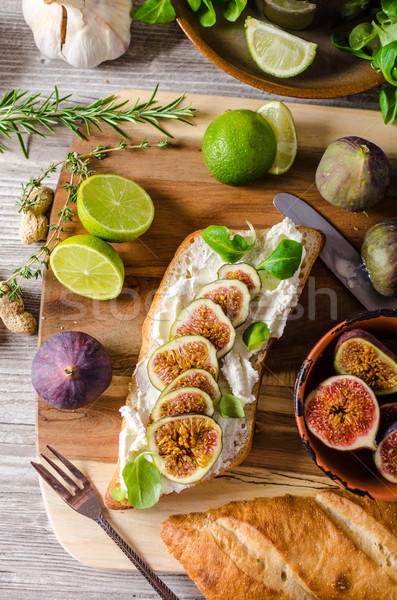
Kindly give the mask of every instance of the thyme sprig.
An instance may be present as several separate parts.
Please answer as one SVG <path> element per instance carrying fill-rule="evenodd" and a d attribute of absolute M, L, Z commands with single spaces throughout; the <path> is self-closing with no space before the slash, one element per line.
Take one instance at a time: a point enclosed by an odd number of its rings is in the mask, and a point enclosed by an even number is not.
<path fill-rule="evenodd" d="M 163 119 L 172 119 L 191 124 L 188 119 L 195 116 L 190 104 L 181 106 L 185 93 L 180 96 L 165 106 L 157 104 L 156 96 L 158 89 L 158 83 L 148 101 L 140 102 L 139 97 L 131 107 L 126 107 L 128 100 L 118 102 L 114 94 L 105 98 L 96 100 L 86 107 L 76 103 L 72 106 L 64 106 L 72 95 L 60 96 L 57 86 L 46 99 L 42 99 L 40 93 L 31 94 L 27 91 L 16 89 L 6 92 L 0 100 L 0 133 L 11 140 L 13 136 L 17 137 L 23 153 L 27 158 L 27 151 L 22 134 L 36 134 L 44 138 L 46 137 L 46 130 L 54 134 L 56 124 L 63 124 L 81 139 L 85 139 L 83 134 L 80 130 L 80 126 L 84 123 L 88 136 L 92 127 L 101 131 L 101 123 L 105 123 L 111 127 L 125 140 L 126 136 L 119 125 L 123 123 L 149 123 L 163 134 L 171 137 L 160 125 L 159 121 Z M 0 153 L 6 152 L 6 147 L 0 143 Z"/>
<path fill-rule="evenodd" d="M 91 159 L 103 160 L 111 153 L 121 150 L 146 149 L 151 147 L 146 138 L 136 145 L 129 144 L 122 139 L 116 147 L 106 148 L 104 144 L 100 143 L 95 148 L 91 147 L 90 153 L 78 154 L 70 151 L 63 160 L 52 164 L 46 169 L 42 170 L 41 175 L 36 178 L 31 178 L 27 184 L 23 186 L 23 190 L 18 202 L 20 210 L 26 212 L 27 208 L 37 203 L 39 195 L 32 201 L 29 197 L 30 192 L 41 187 L 44 180 L 61 165 L 65 164 L 65 169 L 70 175 L 63 187 L 68 192 L 64 204 L 57 214 L 57 221 L 49 226 L 50 234 L 45 244 L 40 247 L 36 253 L 29 257 L 25 265 L 16 268 L 8 279 L 0 283 L 0 297 L 8 293 L 7 288 L 12 291 L 9 295 L 11 301 L 22 294 L 21 284 L 23 280 L 38 279 L 48 267 L 48 260 L 51 252 L 61 240 L 60 233 L 68 230 L 67 224 L 72 220 L 75 214 L 71 207 L 77 200 L 78 189 L 81 183 L 96 171 L 89 168 L 89 164 Z M 157 142 L 155 146 L 164 147 L 171 145 L 167 138 Z"/>

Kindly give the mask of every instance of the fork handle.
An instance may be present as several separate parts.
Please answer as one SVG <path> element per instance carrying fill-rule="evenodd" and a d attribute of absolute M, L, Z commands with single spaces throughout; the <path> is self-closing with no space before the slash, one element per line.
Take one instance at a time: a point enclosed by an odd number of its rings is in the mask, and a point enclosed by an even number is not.
<path fill-rule="evenodd" d="M 101 513 L 99 517 L 95 520 L 119 547 L 151 585 L 163 600 L 179 600 L 177 596 L 172 591 L 148 566 L 118 534 L 112 527 Z"/>

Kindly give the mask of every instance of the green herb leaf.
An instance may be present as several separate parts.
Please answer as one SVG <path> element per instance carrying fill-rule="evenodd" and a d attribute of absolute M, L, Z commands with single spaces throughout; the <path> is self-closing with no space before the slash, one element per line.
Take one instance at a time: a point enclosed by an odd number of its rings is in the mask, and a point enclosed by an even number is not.
<path fill-rule="evenodd" d="M 179 106 L 185 97 L 185 93 L 165 106 L 157 105 L 156 95 L 158 90 L 158 85 L 156 85 L 150 99 L 140 103 L 139 99 L 130 107 L 126 107 L 127 100 L 117 102 L 114 95 L 96 100 L 86 107 L 76 104 L 69 106 L 63 106 L 64 102 L 70 98 L 70 94 L 61 98 L 57 88 L 45 99 L 40 99 L 40 93 L 29 95 L 28 91 L 13 90 L 4 94 L 0 99 L 0 134 L 10 139 L 15 135 L 20 143 L 22 149 L 26 156 L 26 150 L 22 138 L 22 133 L 35 134 L 45 138 L 47 134 L 36 128 L 40 127 L 55 134 L 55 124 L 62 124 L 67 127 L 81 139 L 85 139 L 79 128 L 82 123 L 87 127 L 87 133 L 91 129 L 95 128 L 101 131 L 101 124 L 106 123 L 124 138 L 128 137 L 119 127 L 124 123 L 144 123 L 149 124 L 166 135 L 165 131 L 160 125 L 160 120 L 169 118 L 193 125 L 186 118 L 194 116 L 194 110 L 189 106 Z M 171 14 L 175 15 L 169 0 L 150 0 L 151 4 L 141 11 L 149 13 L 144 17 L 153 22 L 166 22 L 171 20 Z M 0 143 L 0 153 L 6 151 L 5 147 Z M 153 8 L 153 13 L 150 17 L 149 6 Z"/>
<path fill-rule="evenodd" d="M 265 270 L 280 280 L 289 279 L 295 272 L 299 268 L 302 256 L 303 249 L 302 244 L 296 241 L 287 239 L 283 239 L 269 257 L 260 263 L 256 268 L 258 270 Z"/>
<path fill-rule="evenodd" d="M 250 229 L 251 237 L 250 241 L 238 234 L 235 234 L 232 239 L 229 229 L 224 226 L 210 226 L 203 230 L 202 235 L 204 240 L 212 249 L 218 253 L 225 262 L 234 263 L 241 259 L 243 255 L 253 248 L 256 242 L 256 234 L 251 224 L 247 220 L 247 223 Z"/>
<path fill-rule="evenodd" d="M 175 12 L 170 0 L 146 0 L 143 4 L 136 9 L 132 14 L 133 19 L 149 24 L 163 24 L 168 23 L 174 20 L 176 16 Z"/>
<path fill-rule="evenodd" d="M 368 44 L 377 37 L 378 33 L 374 27 L 372 23 L 364 22 L 355 27 L 351 32 L 349 37 L 349 41 L 350 47 L 354 50 L 360 50 Z"/>
<path fill-rule="evenodd" d="M 160 496 L 162 484 L 161 483 L 161 476 L 156 466 L 145 458 L 146 453 L 142 453 L 136 458 L 134 462 L 128 462 L 125 466 L 122 474 L 128 490 L 127 495 L 129 503 L 136 509 L 145 509 L 154 506 L 158 501 Z"/>
<path fill-rule="evenodd" d="M 214 25 L 216 21 L 216 15 L 214 7 L 211 0 L 203 0 L 197 12 L 199 19 L 200 25 L 204 27 L 210 27 Z"/>
<path fill-rule="evenodd" d="M 382 0 L 381 3 L 382 10 L 388 17 L 392 19 L 397 20 L 397 7 L 396 0 Z"/>
<path fill-rule="evenodd" d="M 388 82 L 392 85 L 397 86 L 397 40 L 381 48 L 377 53 L 373 60 L 372 65 L 376 70 L 380 71 Z"/>
<path fill-rule="evenodd" d="M 397 87 L 386 84 L 380 89 L 379 101 L 382 114 L 385 124 L 390 124 L 396 119 L 397 115 Z"/>
<path fill-rule="evenodd" d="M 231 22 L 235 22 L 238 18 L 244 9 L 247 3 L 247 0 L 229 0 L 227 5 L 223 14 L 226 19 Z"/>
<path fill-rule="evenodd" d="M 378 11 L 375 16 L 379 24 L 379 25 L 383 26 L 385 24 L 389 24 L 392 22 L 388 15 L 384 12 L 382 11 Z"/>
<path fill-rule="evenodd" d="M 267 324 L 261 321 L 259 321 L 249 325 L 245 330 L 243 334 L 243 340 L 247 347 L 247 351 L 255 350 L 261 347 L 264 341 L 268 340 L 269 334 L 269 328 Z"/>
<path fill-rule="evenodd" d="M 115 501 L 122 502 L 125 498 L 126 494 L 125 490 L 121 487 L 110 488 L 110 493 L 112 497 Z"/>
<path fill-rule="evenodd" d="M 331 36 L 331 41 L 334 46 L 339 49 L 343 51 L 353 55 L 357 57 L 369 60 L 372 60 L 372 56 L 366 53 L 362 50 L 353 50 L 350 46 L 348 41 L 345 36 L 339 33 L 333 33 Z"/>
<path fill-rule="evenodd" d="M 193 12 L 197 12 L 201 4 L 201 0 L 188 0 L 188 3 L 190 7 L 193 11 Z"/>
<path fill-rule="evenodd" d="M 384 23 L 380 27 L 374 20 L 372 23 L 374 29 L 378 34 L 381 46 L 386 46 L 391 43 L 397 40 L 397 22 Z"/>
<path fill-rule="evenodd" d="M 337 27 L 344 22 L 351 20 L 355 18 L 359 15 L 366 11 L 371 1 L 372 0 L 347 0 L 340 8 L 340 9 L 331 15 L 330 24 L 331 28 Z"/>
<path fill-rule="evenodd" d="M 230 393 L 222 395 L 220 402 L 219 407 L 222 417 L 227 418 L 244 418 L 244 406 L 241 400 L 232 394 Z"/>

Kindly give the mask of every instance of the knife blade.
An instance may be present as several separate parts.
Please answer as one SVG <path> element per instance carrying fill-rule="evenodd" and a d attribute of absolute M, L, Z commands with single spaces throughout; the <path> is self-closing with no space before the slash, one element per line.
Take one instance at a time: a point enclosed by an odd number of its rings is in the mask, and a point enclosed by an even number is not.
<path fill-rule="evenodd" d="M 397 298 L 385 297 L 378 293 L 372 285 L 360 253 L 324 218 L 314 209 L 299 197 L 289 193 L 282 192 L 275 196 L 273 202 L 276 208 L 285 216 L 291 218 L 295 225 L 303 225 L 317 229 L 323 232 L 325 236 L 325 244 L 319 255 L 322 260 L 331 271 L 361 303 L 367 310 L 375 310 L 383 308 L 397 309 Z"/>

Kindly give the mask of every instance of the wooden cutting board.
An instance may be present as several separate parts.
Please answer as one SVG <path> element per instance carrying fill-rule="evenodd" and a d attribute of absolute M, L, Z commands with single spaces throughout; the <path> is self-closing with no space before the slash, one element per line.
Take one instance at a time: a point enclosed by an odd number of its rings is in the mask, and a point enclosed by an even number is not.
<path fill-rule="evenodd" d="M 188 99 L 197 110 L 193 127 L 177 122 L 162 123 L 173 136 L 173 147 L 115 152 L 104 161 L 92 161 L 91 167 L 99 173 L 113 173 L 132 178 L 148 191 L 155 205 L 155 217 L 150 230 L 135 242 L 115 245 L 126 266 L 125 288 L 118 299 L 106 302 L 94 301 L 77 296 L 61 286 L 49 271 L 45 273 L 40 317 L 39 346 L 50 336 L 63 330 L 79 330 L 93 335 L 105 345 L 112 359 L 113 381 L 107 392 L 93 405 L 71 412 L 59 411 L 38 398 L 37 411 L 37 439 L 39 451 L 45 451 L 45 444 L 52 445 L 75 463 L 90 479 L 102 498 L 114 470 L 121 420 L 118 410 L 123 405 L 141 342 L 141 326 L 160 279 L 179 244 L 192 231 L 215 223 L 241 229 L 247 219 L 257 228 L 272 226 L 282 218 L 272 203 L 275 193 L 285 191 L 295 193 L 311 204 L 333 224 L 359 249 L 365 231 L 378 220 L 396 215 L 396 181 L 392 182 L 389 197 L 369 213 L 350 214 L 323 201 L 315 186 L 315 171 L 325 147 L 337 138 L 347 135 L 359 135 L 380 145 L 391 160 L 393 172 L 397 172 L 397 148 L 395 127 L 383 125 L 380 113 L 312 105 L 289 104 L 296 122 L 299 144 L 298 156 L 289 173 L 283 176 L 267 176 L 249 187 L 233 188 L 218 183 L 208 173 L 201 154 L 201 140 L 207 124 L 225 110 L 241 108 L 257 109 L 262 101 L 191 94 Z M 116 531 L 157 571 L 178 573 L 182 568 L 167 552 L 159 536 L 161 522 L 172 513 L 206 510 L 232 500 L 291 493 L 308 494 L 331 483 L 314 464 L 300 442 L 293 415 L 293 386 L 297 372 L 308 351 L 327 330 L 343 319 L 363 311 L 359 304 L 318 259 L 298 306 L 288 321 L 283 337 L 274 344 L 265 368 L 252 451 L 244 463 L 226 474 L 180 494 L 164 497 L 150 510 L 104 511 Z M 64 504 L 47 485 L 42 485 L 42 492 L 48 515 L 59 541 L 77 559 L 93 567 L 129 570 L 133 567 L 120 550 L 95 523 L 75 513 Z M 117 145 L 120 136 L 105 128 L 102 133 L 94 131 L 86 142 L 74 139 L 70 150 L 83 153 L 102 141 L 108 147 Z M 132 142 L 139 143 L 145 136 L 152 143 L 164 137 L 149 126 L 134 125 L 124 128 Z M 61 173 L 52 211 L 52 223 L 65 198 L 65 172 Z M 119 93 L 120 99 L 149 98 L 149 92 L 129 90 Z M 163 105 L 176 98 L 176 93 L 159 93 L 158 99 Z M 82 226 L 74 219 L 67 235 L 84 233 Z"/>

